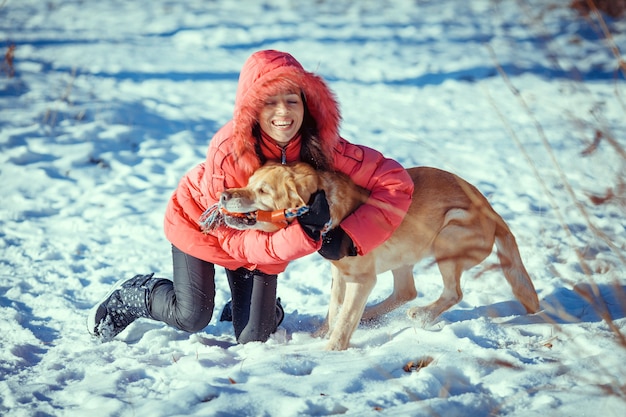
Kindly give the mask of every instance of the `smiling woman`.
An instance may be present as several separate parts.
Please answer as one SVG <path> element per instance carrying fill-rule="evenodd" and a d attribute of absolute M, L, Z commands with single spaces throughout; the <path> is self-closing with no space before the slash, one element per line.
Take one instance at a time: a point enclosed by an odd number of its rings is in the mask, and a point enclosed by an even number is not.
<path fill-rule="evenodd" d="M 354 145 L 339 136 L 340 112 L 332 92 L 320 77 L 305 70 L 292 55 L 279 51 L 267 50 L 254 53 L 245 63 L 240 75 L 232 120 L 220 129 L 210 142 L 206 160 L 187 173 L 170 199 L 165 217 L 165 234 L 173 245 L 174 281 L 155 278 L 150 274 L 120 281 L 104 299 L 91 310 L 88 330 L 105 341 L 116 336 L 137 318 L 152 318 L 190 332 L 201 330 L 210 322 L 213 313 L 215 292 L 215 265 L 225 266 L 232 297 L 230 315 L 238 342 L 266 341 L 283 319 L 282 309 L 276 298 L 277 274 L 285 270 L 289 262 L 319 250 L 321 254 L 332 258 L 367 253 L 387 239 L 401 222 L 411 201 L 413 183 L 400 164 L 367 147 Z M 225 200 L 224 190 L 244 187 L 253 173 L 270 160 L 281 163 L 306 162 L 315 169 L 338 171 L 350 176 L 356 184 L 371 191 L 371 204 L 364 204 L 322 239 L 322 234 L 331 218 L 324 191 L 315 192 L 306 203 L 307 211 L 275 233 L 252 229 L 236 230 L 226 227 L 202 227 L 219 213 L 218 202 Z M 247 215 L 232 217 L 234 221 L 246 224 L 256 222 L 256 218 Z"/>

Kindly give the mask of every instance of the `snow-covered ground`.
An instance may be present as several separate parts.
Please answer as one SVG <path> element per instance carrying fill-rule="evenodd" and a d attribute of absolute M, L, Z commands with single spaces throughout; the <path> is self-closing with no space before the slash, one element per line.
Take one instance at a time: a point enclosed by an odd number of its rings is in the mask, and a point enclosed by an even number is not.
<path fill-rule="evenodd" d="M 335 414 L 355 416 L 626 416 L 626 180 L 626 86 L 614 51 L 626 50 L 626 21 L 606 20 L 608 39 L 598 18 L 583 19 L 567 8 L 567 1 L 523 0 L 314 1 L 300 0 L 225 1 L 7 0 L 0 2 L 0 53 L 15 47 L 13 67 L 5 61 L 0 72 L 0 414 L 6 416 L 320 416 Z M 416 325 L 400 309 L 375 326 L 357 328 L 349 351 L 323 352 L 324 341 L 310 336 L 325 316 L 330 291 L 329 265 L 316 254 L 292 263 L 278 284 L 287 315 L 279 332 L 266 344 L 235 345 L 231 325 L 214 320 L 200 333 L 190 335 L 151 321 L 135 322 L 118 340 L 104 344 L 90 338 L 85 325 L 87 312 L 118 278 L 151 272 L 171 278 L 170 246 L 161 232 L 164 208 L 181 175 L 202 159 L 212 134 L 231 117 L 238 73 L 246 58 L 257 49 L 284 49 L 329 81 L 343 107 L 342 133 L 347 139 L 374 147 L 406 166 L 429 165 L 451 170 L 477 185 L 511 226 L 546 313 L 528 317 L 513 297 L 492 255 L 484 264 L 464 274 L 464 300 L 427 329 Z M 430 261 L 415 267 L 419 296 L 413 305 L 426 305 L 441 293 L 440 275 Z M 224 273 L 218 269 L 215 316 L 229 296 Z M 382 275 L 370 301 L 384 297 L 391 288 L 391 276 Z M 405 373 L 405 364 L 425 359 L 426 367 Z"/>

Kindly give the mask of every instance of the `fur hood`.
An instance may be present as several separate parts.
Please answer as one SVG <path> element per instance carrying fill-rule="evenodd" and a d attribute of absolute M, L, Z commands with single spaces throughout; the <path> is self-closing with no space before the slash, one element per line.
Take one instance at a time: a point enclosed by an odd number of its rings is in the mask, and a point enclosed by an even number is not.
<path fill-rule="evenodd" d="M 233 136 L 235 147 L 234 152 L 240 167 L 251 173 L 262 164 L 255 151 L 255 139 L 251 132 L 258 119 L 262 107 L 267 97 L 276 94 L 282 90 L 296 86 L 301 90 L 305 97 L 307 108 L 317 124 L 320 146 L 325 155 L 332 155 L 333 149 L 339 140 L 340 110 L 334 95 L 321 77 L 305 70 L 302 66 L 294 57 L 287 53 L 273 50 L 263 50 L 255 53 L 248 58 L 240 73 L 233 117 Z"/>

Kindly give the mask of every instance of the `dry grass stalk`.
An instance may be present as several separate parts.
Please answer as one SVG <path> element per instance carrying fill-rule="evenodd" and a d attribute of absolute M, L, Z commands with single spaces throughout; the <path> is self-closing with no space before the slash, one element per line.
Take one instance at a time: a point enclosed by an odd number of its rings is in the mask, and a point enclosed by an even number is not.
<path fill-rule="evenodd" d="M 15 73 L 14 65 L 14 61 L 16 46 L 12 43 L 8 45 L 8 46 L 4 56 L 4 60 L 2 64 L 2 70 L 6 73 L 9 78 L 13 77 Z"/>
<path fill-rule="evenodd" d="M 624 15 L 626 11 L 626 0 L 575 0 L 570 3 L 570 7 L 574 9 L 584 16 L 586 16 L 593 12 L 597 13 L 600 11 L 614 18 L 618 18 Z"/>

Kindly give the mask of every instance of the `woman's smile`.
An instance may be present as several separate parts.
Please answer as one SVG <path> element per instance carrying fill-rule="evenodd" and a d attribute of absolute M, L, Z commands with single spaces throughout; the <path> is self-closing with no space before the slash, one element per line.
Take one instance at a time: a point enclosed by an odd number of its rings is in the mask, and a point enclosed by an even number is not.
<path fill-rule="evenodd" d="M 268 97 L 265 101 L 259 116 L 259 122 L 261 129 L 275 141 L 280 146 L 285 146 L 294 138 L 301 128 L 304 116 L 304 105 L 301 97 L 299 93 L 289 92 Z"/>

